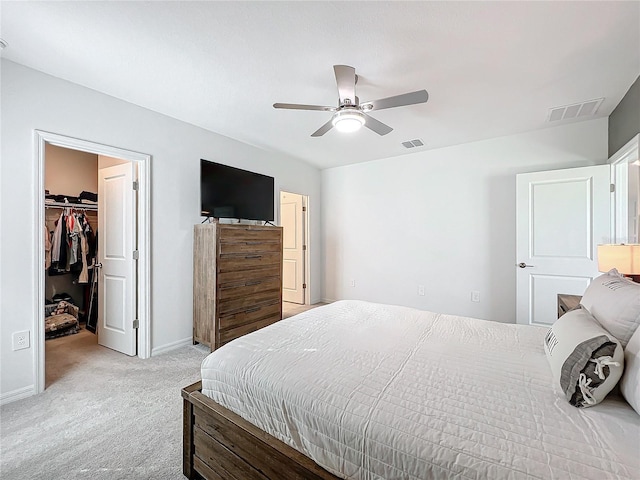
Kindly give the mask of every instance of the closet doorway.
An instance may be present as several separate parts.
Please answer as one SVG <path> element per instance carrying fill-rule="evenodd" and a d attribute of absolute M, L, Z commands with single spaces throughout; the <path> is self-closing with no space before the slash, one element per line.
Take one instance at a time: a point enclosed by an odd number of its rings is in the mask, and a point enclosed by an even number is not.
<path fill-rule="evenodd" d="M 283 228 L 283 302 L 291 304 L 303 305 L 310 304 L 309 293 L 309 243 L 308 220 L 308 196 L 289 192 L 280 191 L 280 224 Z"/>
<path fill-rule="evenodd" d="M 150 356 L 149 287 L 149 156 L 133 152 L 49 133 L 36 131 L 39 163 L 36 200 L 42 207 L 39 211 L 44 227 L 39 241 L 38 264 L 47 267 L 38 269 L 37 286 L 40 314 L 35 316 L 34 345 L 37 373 L 37 394 L 45 389 L 45 338 L 52 338 L 68 329 L 67 334 L 75 331 L 74 316 L 86 324 L 86 329 L 96 334 L 99 344 L 125 354 L 145 358 Z M 57 307 L 55 318 L 44 316 Z M 68 243 L 68 248 L 61 248 L 61 241 Z"/>

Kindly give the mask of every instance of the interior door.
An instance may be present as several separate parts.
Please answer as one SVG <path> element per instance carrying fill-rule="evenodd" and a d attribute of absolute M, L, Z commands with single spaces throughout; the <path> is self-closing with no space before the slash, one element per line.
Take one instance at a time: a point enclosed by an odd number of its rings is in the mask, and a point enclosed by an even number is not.
<path fill-rule="evenodd" d="M 520 174 L 516 177 L 517 239 L 516 256 L 517 282 L 517 323 L 524 324 L 551 325 L 558 318 L 557 294 L 582 295 L 593 277 L 598 275 L 596 252 L 596 245 L 609 242 L 610 226 L 610 165 L 600 165 L 572 169 Z"/>
<path fill-rule="evenodd" d="M 304 239 L 304 199 L 302 195 L 286 192 L 281 192 L 280 205 L 281 225 L 283 229 L 283 300 L 290 303 L 304 304 L 305 293 L 304 288 L 304 256 L 305 252 Z"/>
<path fill-rule="evenodd" d="M 132 356 L 136 354 L 136 332 L 134 328 L 135 312 L 135 295 L 134 228 L 135 222 L 133 176 L 133 164 L 130 162 L 98 170 L 98 200 L 99 208 L 98 231 L 98 252 L 99 262 L 102 266 L 99 277 L 98 322 L 98 344 Z"/>

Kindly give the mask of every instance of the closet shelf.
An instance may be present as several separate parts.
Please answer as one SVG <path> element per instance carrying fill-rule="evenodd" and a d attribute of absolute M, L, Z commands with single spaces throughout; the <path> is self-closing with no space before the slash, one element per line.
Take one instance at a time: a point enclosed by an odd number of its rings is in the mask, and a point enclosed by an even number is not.
<path fill-rule="evenodd" d="M 99 206 L 96 204 L 71 203 L 71 202 L 45 202 L 45 208 L 71 208 L 88 210 L 97 211 Z"/>

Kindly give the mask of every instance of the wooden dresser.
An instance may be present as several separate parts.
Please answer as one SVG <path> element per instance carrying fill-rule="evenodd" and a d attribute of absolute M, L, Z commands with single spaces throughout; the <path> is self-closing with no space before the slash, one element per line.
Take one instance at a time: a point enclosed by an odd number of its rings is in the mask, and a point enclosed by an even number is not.
<path fill-rule="evenodd" d="M 194 226 L 194 303 L 193 342 L 207 344 L 213 350 L 236 338 L 276 322 L 282 318 L 282 227 L 210 223 Z"/>

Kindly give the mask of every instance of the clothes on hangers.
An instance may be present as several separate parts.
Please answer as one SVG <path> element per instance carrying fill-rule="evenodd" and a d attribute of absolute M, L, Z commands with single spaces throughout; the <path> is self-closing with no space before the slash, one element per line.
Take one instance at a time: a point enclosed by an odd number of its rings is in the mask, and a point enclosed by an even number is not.
<path fill-rule="evenodd" d="M 95 244 L 95 240 L 91 226 L 88 221 L 87 216 L 83 214 L 79 217 L 78 222 L 81 234 L 80 235 L 81 244 L 80 246 L 83 253 L 81 256 L 83 264 L 79 277 L 79 283 L 88 283 L 88 263 L 95 255 L 95 248 L 91 249 L 88 247 Z"/>
<path fill-rule="evenodd" d="M 59 219 L 55 223 L 56 227 L 52 235 L 51 244 L 52 242 L 51 261 L 56 263 L 59 262 L 60 250 L 60 244 L 62 236 L 62 225 L 64 222 L 64 210 L 60 215 Z"/>
<path fill-rule="evenodd" d="M 52 247 L 51 236 L 45 224 L 44 229 L 45 251 L 45 269 L 49 268 L 51 264 L 51 259 Z"/>
<path fill-rule="evenodd" d="M 84 213 L 75 211 L 71 209 L 64 209 L 56 223 L 56 227 L 51 237 L 51 261 L 48 267 L 49 275 L 58 275 L 71 272 L 78 274 L 78 283 L 88 283 L 88 261 L 95 253 L 95 248 L 91 245 L 96 241 L 87 217 Z"/>

